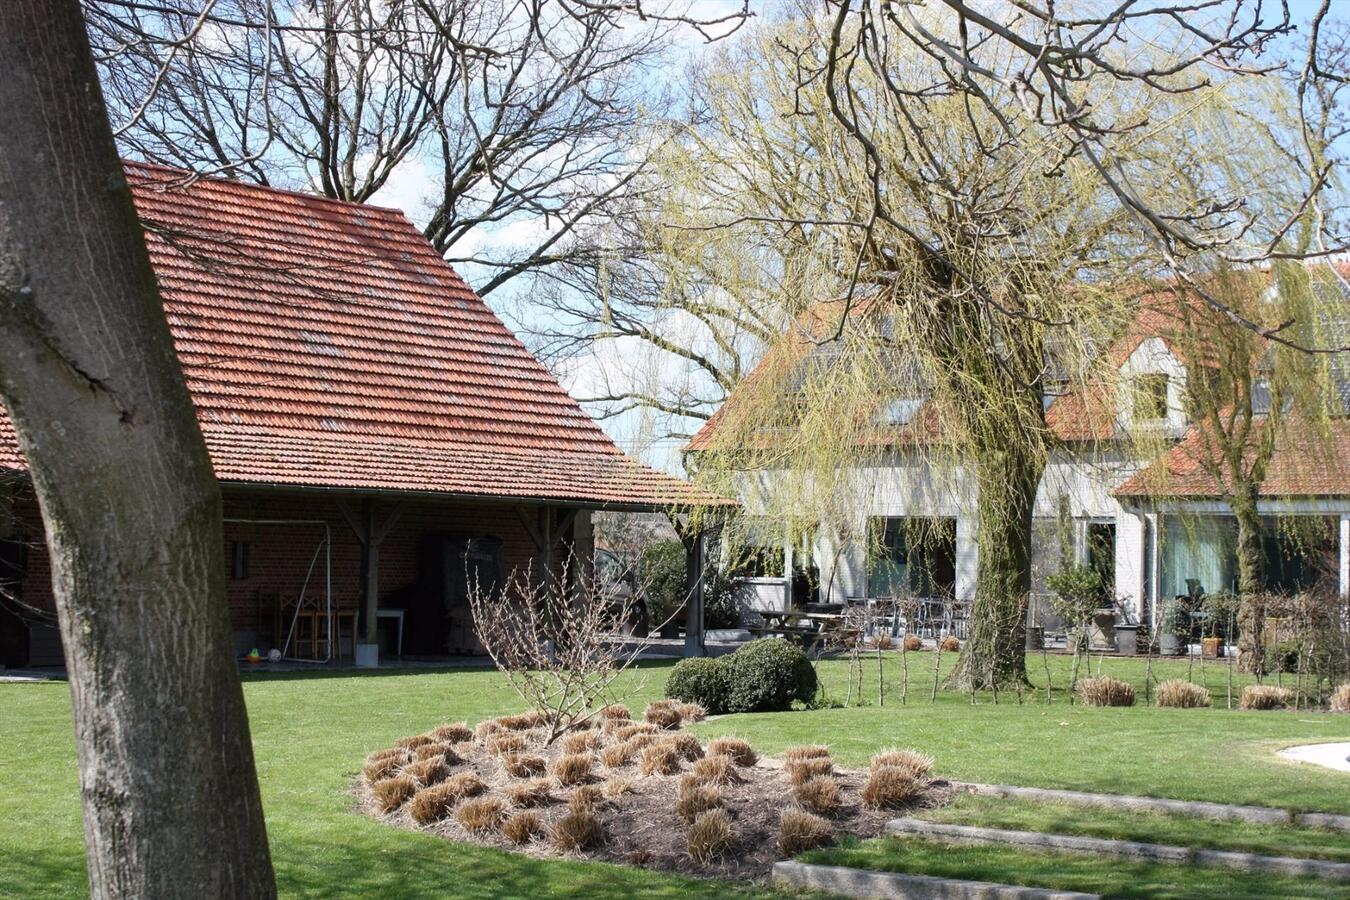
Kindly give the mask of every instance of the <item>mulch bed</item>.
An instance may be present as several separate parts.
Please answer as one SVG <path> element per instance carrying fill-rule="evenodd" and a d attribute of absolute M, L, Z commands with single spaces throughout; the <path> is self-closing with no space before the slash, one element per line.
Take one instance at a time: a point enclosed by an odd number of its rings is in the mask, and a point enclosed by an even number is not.
<path fill-rule="evenodd" d="M 561 852 L 552 845 L 547 828 L 568 813 L 576 786 L 563 786 L 550 776 L 552 801 L 532 809 L 544 821 L 544 833 L 524 844 L 511 843 L 498 829 L 474 834 L 460 824 L 452 807 L 443 818 L 420 824 L 413 819 L 408 801 L 382 814 L 370 778 L 363 775 L 354 788 L 360 810 L 393 826 L 433 833 L 450 840 L 500 848 L 539 857 L 589 858 L 687 874 L 751 880 L 767 877 L 774 862 L 785 857 L 777 846 L 780 818 L 785 809 L 797 808 L 792 781 L 780 762 L 762 759 L 752 766 L 735 768 L 739 782 L 720 786 L 722 804 L 735 836 L 735 848 L 711 860 L 695 861 L 688 849 L 689 823 L 675 813 L 682 775 L 692 772 L 695 762 L 682 759 L 675 774 L 642 774 L 637 757 L 626 765 L 610 769 L 598 759 L 588 783 L 608 793 L 628 781 L 627 791 L 607 796 L 588 806 L 603 824 L 604 838 L 598 845 L 581 852 Z M 827 818 L 838 837 L 849 835 L 861 838 L 878 836 L 887 821 L 910 810 L 944 803 L 951 792 L 947 782 L 933 779 L 917 800 L 903 809 L 872 809 L 863 804 L 860 794 L 869 772 L 835 769 L 833 775 L 840 788 L 840 804 Z M 504 790 L 523 781 L 506 773 L 502 757 L 488 750 L 492 735 L 480 733 L 471 740 L 440 744 L 460 761 L 449 767 L 449 775 L 473 771 L 489 788 L 482 796 L 499 796 L 513 812 Z M 546 758 L 550 766 L 563 753 L 563 738 L 546 747 L 542 729 L 515 730 L 529 742 L 525 753 Z M 617 724 L 595 729 L 603 748 L 620 742 Z M 682 732 L 682 726 L 656 734 L 656 742 Z M 375 782 L 401 771 L 396 768 L 380 773 Z M 431 745 L 422 751 L 423 755 L 436 752 Z"/>

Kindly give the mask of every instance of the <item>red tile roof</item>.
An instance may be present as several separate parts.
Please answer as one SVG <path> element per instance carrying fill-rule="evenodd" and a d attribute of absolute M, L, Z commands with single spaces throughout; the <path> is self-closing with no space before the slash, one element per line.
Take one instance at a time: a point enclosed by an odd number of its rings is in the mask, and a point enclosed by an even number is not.
<path fill-rule="evenodd" d="M 630 461 L 400 212 L 219 179 L 203 179 L 183 188 L 183 172 L 130 163 L 126 167 L 178 353 L 217 475 L 222 481 L 373 490 L 393 490 L 650 507 L 719 501 L 682 481 Z M 0 468 L 25 469 L 7 417 L 0 408 Z"/>
<path fill-rule="evenodd" d="M 1325 429 L 1291 423 L 1278 438 L 1260 493 L 1264 497 L 1350 497 L 1350 420 L 1337 418 L 1327 422 Z M 1126 498 L 1152 497 L 1198 499 L 1223 497 L 1227 492 L 1201 467 L 1201 461 L 1214 458 L 1206 449 L 1204 434 L 1194 426 L 1183 440 L 1114 491 L 1115 496 Z"/>

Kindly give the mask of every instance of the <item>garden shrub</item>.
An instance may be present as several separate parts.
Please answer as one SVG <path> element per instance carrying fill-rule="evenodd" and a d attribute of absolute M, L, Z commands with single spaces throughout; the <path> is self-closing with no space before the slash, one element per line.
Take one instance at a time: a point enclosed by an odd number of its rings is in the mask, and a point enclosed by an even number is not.
<path fill-rule="evenodd" d="M 780 820 L 780 827 L 778 839 L 778 848 L 783 855 L 791 857 L 812 849 L 830 845 L 834 840 L 834 828 L 828 821 L 816 815 L 799 810 L 790 809 L 783 811 Z"/>
<path fill-rule="evenodd" d="M 1171 679 L 1158 684 L 1157 706 L 1161 708 L 1196 708 L 1209 707 L 1211 703 L 1211 696 L 1208 690 L 1203 687 L 1181 679 Z"/>
<path fill-rule="evenodd" d="M 723 756 L 729 757 L 737 767 L 742 767 L 754 766 L 758 760 L 758 756 L 749 743 L 743 739 L 728 737 L 720 737 L 709 743 L 707 750 L 708 755 Z"/>
<path fill-rule="evenodd" d="M 707 711 L 714 714 L 727 712 L 728 693 L 727 668 L 722 658 L 696 657 L 682 660 L 672 669 L 666 684 L 666 697 L 701 705 Z"/>
<path fill-rule="evenodd" d="M 689 829 L 688 838 L 688 853 L 696 861 L 705 865 L 713 860 L 726 855 L 735 845 L 735 837 L 727 814 L 719 808 L 699 814 Z"/>
<path fill-rule="evenodd" d="M 808 705 L 814 698 L 818 687 L 815 672 L 801 648 L 784 640 L 769 638 L 749 642 L 730 655 L 720 658 L 719 664 L 725 666 L 727 683 L 726 712 L 788 711 L 795 700 Z"/>
<path fill-rule="evenodd" d="M 1076 691 L 1084 705 L 1104 707 L 1124 707 L 1133 706 L 1135 702 L 1135 688 L 1127 682 L 1107 676 L 1098 676 L 1079 680 Z"/>
<path fill-rule="evenodd" d="M 809 778 L 794 788 L 794 796 L 797 802 L 808 811 L 824 815 L 830 815 L 838 809 L 840 798 L 840 788 L 836 779 L 828 775 L 822 775 Z"/>
<path fill-rule="evenodd" d="M 1330 709 L 1334 712 L 1350 712 L 1350 681 L 1340 685 L 1332 694 L 1330 698 Z"/>
<path fill-rule="evenodd" d="M 718 569 L 711 569 L 704 577 L 704 621 L 706 629 L 732 629 L 740 625 L 740 611 L 737 601 L 738 588 L 735 579 L 735 573 Z"/>
<path fill-rule="evenodd" d="M 1240 708 L 1244 710 L 1266 710 L 1283 709 L 1293 700 L 1293 694 L 1290 689 L 1271 685 L 1249 685 L 1244 689 L 1240 699 Z"/>
<path fill-rule="evenodd" d="M 668 540 L 647 545 L 642 551 L 639 560 L 639 576 L 644 588 L 648 609 L 648 617 L 652 627 L 657 628 L 676 614 L 684 602 L 687 588 L 685 550 L 680 540 Z"/>

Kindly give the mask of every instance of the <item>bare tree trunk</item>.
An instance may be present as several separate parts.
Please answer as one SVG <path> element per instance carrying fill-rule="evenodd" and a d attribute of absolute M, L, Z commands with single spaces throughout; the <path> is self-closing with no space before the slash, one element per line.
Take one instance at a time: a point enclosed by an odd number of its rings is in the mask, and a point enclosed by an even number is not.
<path fill-rule="evenodd" d="M 6 68 L 0 83 L 0 351 L 0 391 L 31 469 L 51 551 L 52 576 L 70 680 L 91 887 L 94 897 L 272 897 L 275 891 L 245 709 L 233 652 L 224 589 L 221 500 L 166 324 L 159 295 L 103 105 L 79 5 L 75 0 L 8 0 L 0 6 L 0 56 Z"/>
<path fill-rule="evenodd" d="M 1257 485 L 1248 481 L 1234 484 L 1229 500 L 1236 522 L 1236 556 L 1238 576 L 1240 648 L 1239 662 L 1243 670 L 1260 675 L 1265 673 L 1263 638 L 1265 623 L 1263 585 L 1263 552 L 1261 526 L 1257 503 Z"/>

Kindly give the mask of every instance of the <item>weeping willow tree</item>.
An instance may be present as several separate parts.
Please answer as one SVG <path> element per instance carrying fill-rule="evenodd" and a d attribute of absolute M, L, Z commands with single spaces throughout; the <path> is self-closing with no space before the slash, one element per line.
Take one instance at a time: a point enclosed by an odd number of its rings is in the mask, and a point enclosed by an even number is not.
<path fill-rule="evenodd" d="M 885 470 L 901 464 L 931 473 L 927 491 L 974 504 L 978 563 L 970 630 L 955 678 L 964 687 L 1025 681 L 1023 614 L 1030 585 L 1031 516 L 1038 486 L 1056 440 L 1046 420 L 1046 393 L 1086 390 L 1111 375 L 1102 352 L 1137 312 L 1119 279 L 1146 266 L 1149 247 L 1088 165 L 1037 124 L 1018 117 L 1015 97 L 992 97 L 993 105 L 970 104 L 963 95 L 933 91 L 911 106 L 871 108 L 865 146 L 829 112 L 836 98 L 827 78 L 802 79 L 804 69 L 828 73 L 812 24 L 788 21 L 752 33 L 711 61 L 696 79 L 699 121 L 663 162 L 673 186 L 663 213 L 664 255 L 678 273 L 681 259 L 754 259 L 763 267 L 727 265 L 740 276 L 718 284 L 728 297 L 763 295 L 752 287 L 763 277 L 782 286 L 776 299 L 793 326 L 693 445 L 698 478 L 746 499 L 753 512 L 819 523 L 834 545 L 867 537 L 858 514 L 879 489 Z M 1213 99 L 1213 91 L 1194 91 L 1181 98 L 1123 88 L 1112 100 L 1119 114 L 1153 118 L 1157 127 L 1137 131 L 1120 153 L 1133 155 L 1136 190 L 1168 191 L 1170 165 L 1190 147 L 1184 129 L 1170 126 Z M 886 69 L 898 84 L 933 84 L 934 58 L 916 51 Z M 861 71 L 851 73 L 853 98 L 866 97 Z M 1005 63 L 992 53 L 983 63 L 995 69 Z"/>

